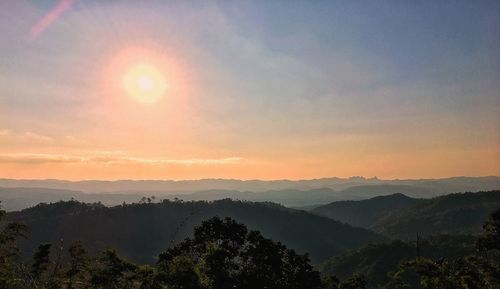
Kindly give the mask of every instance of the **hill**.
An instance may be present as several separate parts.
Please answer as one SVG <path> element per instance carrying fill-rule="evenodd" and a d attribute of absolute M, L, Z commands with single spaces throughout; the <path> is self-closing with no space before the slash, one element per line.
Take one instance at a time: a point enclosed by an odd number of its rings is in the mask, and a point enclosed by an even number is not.
<path fill-rule="evenodd" d="M 264 236 L 283 243 L 299 252 L 308 252 L 314 262 L 319 262 L 344 250 L 354 248 L 367 243 L 384 241 L 383 237 L 365 229 L 352 227 L 330 219 L 268 203 L 256 203 L 225 200 L 210 202 L 173 202 L 166 200 L 161 203 L 135 204 L 108 208 L 101 205 L 89 205 L 73 201 L 50 204 L 41 204 L 35 207 L 18 212 L 8 213 L 5 221 L 18 221 L 30 226 L 30 237 L 20 244 L 25 252 L 31 253 L 38 244 L 48 242 L 57 244 L 61 238 L 66 243 L 81 239 L 85 245 L 93 251 L 101 250 L 108 247 L 113 247 L 135 261 L 151 263 L 155 261 L 154 256 L 171 245 L 189 236 L 196 225 L 213 216 L 233 218 L 253 229 L 261 231 Z"/>
<path fill-rule="evenodd" d="M 139 201 L 143 196 L 148 197 L 154 195 L 158 198 L 179 199 L 187 201 L 198 201 L 202 200 L 209 201 L 219 200 L 228 198 L 232 199 L 259 202 L 272 202 L 281 204 L 285 206 L 294 207 L 312 206 L 329 203 L 335 201 L 344 200 L 363 199 L 373 195 L 385 195 L 395 191 L 408 194 L 425 191 L 409 186 L 375 185 L 370 186 L 356 186 L 339 192 L 329 188 L 322 188 L 307 190 L 288 189 L 284 190 L 273 190 L 261 192 L 242 191 L 232 190 L 207 190 L 189 193 L 175 194 L 167 193 L 159 191 L 132 192 L 122 193 L 113 192 L 103 193 L 87 193 L 79 191 L 45 188 L 31 187 L 0 187 L 0 199 L 3 204 L 3 208 L 7 211 L 19 210 L 33 206 L 41 202 L 52 202 L 63 201 L 72 199 L 83 202 L 88 203 L 100 202 L 108 206 L 120 205 L 124 202 L 130 203 Z M 428 195 L 426 192 L 422 195 Z"/>
<path fill-rule="evenodd" d="M 482 224 L 486 221 L 488 216 L 496 209 L 500 207 L 500 191 L 492 191 L 488 192 L 468 193 L 455 193 L 422 201 L 410 207 L 400 210 L 395 211 L 388 215 L 375 221 L 370 227 L 373 230 L 387 236 L 402 238 L 409 237 L 414 237 L 417 232 L 422 235 L 443 234 L 479 234 L 482 230 Z"/>
<path fill-rule="evenodd" d="M 426 188 L 416 186 L 406 185 L 386 184 L 381 185 L 368 185 L 356 186 L 350 187 L 339 192 L 339 196 L 343 199 L 351 200 L 371 198 L 375 196 L 382 196 L 394 194 L 403 194 L 411 197 L 415 197 L 424 198 L 433 197 L 439 194 L 439 193 Z"/>
<path fill-rule="evenodd" d="M 178 199 L 186 201 L 211 201 L 231 198 L 229 199 L 259 202 L 272 202 L 291 207 L 306 206 L 311 206 L 328 203 L 335 201 L 347 199 L 356 199 L 359 197 L 342 194 L 329 188 L 325 188 L 306 190 L 297 190 L 293 189 L 285 190 L 274 190 L 262 192 L 257 192 L 229 190 L 209 190 L 190 193 L 176 194 L 167 194 L 159 192 L 111 193 L 85 193 L 80 191 L 56 189 L 44 188 L 32 188 L 20 187 L 8 188 L 0 187 L 0 197 L 3 207 L 6 211 L 12 211 L 24 209 L 35 205 L 42 202 L 50 202 L 65 201 L 73 199 L 79 201 L 87 203 L 101 202 L 105 205 L 110 206 L 120 205 L 124 202 L 130 203 L 139 201 L 143 196 L 148 197 L 154 195 L 158 198 L 166 198 L 171 200 Z"/>
<path fill-rule="evenodd" d="M 306 190 L 291 189 L 283 190 L 271 190 L 263 192 L 252 192 L 248 191 L 244 192 L 232 190 L 212 190 L 196 192 L 188 194 L 174 195 L 174 197 L 185 200 L 215 200 L 227 198 L 251 201 L 266 202 L 273 202 L 292 207 L 313 206 L 320 204 L 326 204 L 334 201 L 349 200 L 359 200 L 373 197 L 374 196 L 382 196 L 396 193 L 420 197 L 432 197 L 436 195 L 427 189 L 412 186 L 402 185 L 366 185 L 362 186 L 354 186 L 338 191 L 328 188 L 321 188 Z"/>
<path fill-rule="evenodd" d="M 8 188 L 0 187 L 0 198 L 2 209 L 9 211 L 15 211 L 20 210 L 34 206 L 40 203 L 48 203 L 60 201 L 68 201 L 72 199 L 87 203 L 95 203 L 100 202 L 105 205 L 110 206 L 118 205 L 124 202 L 130 203 L 133 202 L 137 202 L 144 196 L 133 194 L 110 194 L 84 193 L 80 191 L 45 188 L 29 188 L 22 187 Z"/>
<path fill-rule="evenodd" d="M 459 177 L 443 179 L 401 180 L 383 180 L 376 178 L 350 177 L 352 178 L 330 178 L 306 180 L 276 180 L 272 181 L 252 180 L 213 179 L 177 181 L 167 180 L 130 180 L 102 181 L 92 180 L 75 182 L 59 180 L 28 180 L 0 179 L 0 199 L 7 211 L 17 210 L 29 207 L 41 202 L 53 202 L 73 199 L 84 202 L 101 202 L 106 205 L 111 206 L 121 204 L 125 202 L 136 202 L 143 197 L 155 196 L 159 199 L 180 199 L 190 201 L 206 200 L 210 201 L 228 198 L 241 200 L 261 202 L 274 202 L 290 207 L 301 207 L 310 208 L 336 201 L 349 200 L 360 200 L 373 197 L 398 193 L 417 198 L 427 198 L 455 192 L 490 190 L 500 189 L 500 177 Z"/>
<path fill-rule="evenodd" d="M 302 190 L 293 189 L 283 190 L 273 190 L 262 192 L 253 192 L 247 191 L 243 192 L 239 191 L 217 190 L 202 191 L 192 193 L 172 196 L 183 200 L 190 201 L 206 200 L 210 201 L 228 198 L 247 201 L 262 202 L 272 202 L 291 207 L 298 206 L 308 206 L 327 203 L 342 199 L 339 195 L 338 192 L 329 188 L 318 188 L 320 189 Z"/>
<path fill-rule="evenodd" d="M 321 272 L 325 275 L 334 275 L 341 279 L 346 278 L 354 274 L 361 274 L 365 276 L 369 284 L 369 288 L 379 288 L 389 281 L 388 273 L 396 270 L 398 266 L 401 262 L 411 260 L 417 257 L 417 250 L 415 241 L 407 242 L 399 240 L 389 243 L 368 245 L 358 249 L 351 250 L 338 256 L 333 257 L 321 265 Z M 468 255 L 474 252 L 474 248 L 477 238 L 470 236 L 465 236 L 439 235 L 420 240 L 419 245 L 419 256 L 424 258 L 439 259 L 444 258 L 454 260 Z"/>
<path fill-rule="evenodd" d="M 475 234 L 480 232 L 482 224 L 490 213 L 500 206 L 500 191 L 488 191 L 490 192 L 467 193 L 458 193 L 427 199 L 416 199 L 400 194 L 376 197 L 371 199 L 358 201 L 341 201 L 314 208 L 311 212 L 353 225 L 367 228 L 384 235 L 395 238 L 413 238 L 417 232 L 422 235 L 441 234 Z"/>
<path fill-rule="evenodd" d="M 399 211 L 416 204 L 424 200 L 411 198 L 399 193 L 391 195 L 375 197 L 367 200 L 355 201 L 339 201 L 317 207 L 311 210 L 313 213 L 324 216 L 346 223 L 357 226 L 368 228 L 376 221 L 396 211 Z"/>

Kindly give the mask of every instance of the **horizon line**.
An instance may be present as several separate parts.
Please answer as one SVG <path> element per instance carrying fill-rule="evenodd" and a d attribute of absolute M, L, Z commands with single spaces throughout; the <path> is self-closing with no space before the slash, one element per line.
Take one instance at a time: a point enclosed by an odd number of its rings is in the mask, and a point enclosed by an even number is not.
<path fill-rule="evenodd" d="M 380 178 L 376 176 L 369 177 L 363 176 L 337 177 L 337 176 L 297 179 L 281 178 L 283 179 L 261 179 L 251 178 L 247 179 L 225 178 L 211 178 L 189 179 L 65 179 L 43 178 L 36 179 L 30 178 L 25 179 L 21 178 L 0 178 L 0 181 L 4 181 L 8 180 L 13 181 L 54 181 L 78 183 L 79 182 L 91 182 L 95 181 L 100 182 L 118 182 L 123 181 L 142 182 L 146 181 L 167 182 L 178 182 L 201 181 L 236 181 L 249 182 L 253 181 L 270 182 L 288 181 L 289 182 L 312 181 L 335 179 L 343 180 L 358 179 L 370 180 L 389 181 L 425 180 L 438 180 L 458 178 L 500 178 L 500 176 L 494 175 L 477 175 L 473 176 L 459 175 L 454 176 L 438 177 L 401 178 Z"/>

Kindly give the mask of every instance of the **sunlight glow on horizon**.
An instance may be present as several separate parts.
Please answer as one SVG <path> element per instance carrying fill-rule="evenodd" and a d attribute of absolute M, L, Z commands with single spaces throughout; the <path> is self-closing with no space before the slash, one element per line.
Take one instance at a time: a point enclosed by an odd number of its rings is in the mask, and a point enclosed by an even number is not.
<path fill-rule="evenodd" d="M 134 1 L 21 0 L 0 2 L 0 178 L 135 179 L 231 178 L 250 179 L 300 179 L 360 175 L 393 178 L 443 177 L 457 175 L 500 175 L 500 138 L 499 57 L 500 45 L 496 38 L 500 5 L 493 3 L 407 3 L 399 5 L 380 4 L 374 7 L 358 2 L 292 2 L 285 5 L 272 1 L 233 2 L 215 1 Z"/>

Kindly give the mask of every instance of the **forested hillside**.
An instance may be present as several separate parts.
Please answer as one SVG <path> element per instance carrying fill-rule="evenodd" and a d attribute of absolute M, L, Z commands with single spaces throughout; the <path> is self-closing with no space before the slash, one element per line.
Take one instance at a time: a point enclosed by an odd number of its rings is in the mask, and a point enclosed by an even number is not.
<path fill-rule="evenodd" d="M 69 243 L 80 239 L 92 252 L 110 247 L 117 249 L 132 260 L 150 263 L 155 261 L 156 254 L 170 245 L 183 239 L 191 234 L 194 226 L 213 216 L 231 217 L 254 229 L 261 231 L 264 236 L 283 243 L 300 252 L 308 252 L 314 262 L 319 262 L 346 249 L 358 247 L 363 244 L 384 241 L 383 237 L 365 229 L 355 228 L 330 219 L 268 203 L 255 203 L 224 200 L 212 202 L 198 202 L 164 201 L 160 203 L 148 203 L 119 206 L 109 208 L 101 205 L 89 205 L 73 201 L 50 204 L 41 204 L 33 208 L 7 214 L 6 220 L 24 223 L 30 227 L 29 239 L 20 243 L 25 252 L 31 253 L 39 244 L 44 242 L 57 243 L 62 239 Z"/>
<path fill-rule="evenodd" d="M 173 245 L 168 246 L 157 256 L 155 264 L 139 264 L 123 258 L 119 252 L 111 248 L 100 252 L 89 252 L 81 241 L 60 240 L 56 243 L 40 243 L 28 258 L 19 258 L 23 254 L 29 253 L 18 249 L 17 244 L 29 228 L 20 223 L 4 222 L 4 212 L 0 210 L 0 218 L 3 222 L 0 231 L 0 288 L 11 289 L 124 289 L 156 289 L 165 288 L 188 289 L 249 289 L 262 288 L 285 289 L 391 289 L 413 288 L 434 289 L 499 289 L 500 255 L 500 210 L 495 211 L 483 226 L 484 230 L 481 236 L 442 236 L 420 240 L 416 243 L 396 241 L 389 244 L 369 245 L 338 256 L 325 263 L 322 275 L 311 265 L 308 256 L 300 254 L 280 243 L 265 237 L 258 231 L 250 230 L 244 225 L 230 218 L 210 218 L 194 228 L 193 236 Z M 64 210 L 48 210 L 54 215 L 64 215 Z"/>
<path fill-rule="evenodd" d="M 380 219 L 373 223 L 370 228 L 379 233 L 396 238 L 404 238 L 408 237 L 413 238 L 417 232 L 422 236 L 436 234 L 479 234 L 482 230 L 482 225 L 493 211 L 500 207 L 500 191 L 489 191 L 491 192 L 467 193 L 461 193 L 451 194 L 426 200 L 408 208 L 394 212 L 386 217 Z"/>
<path fill-rule="evenodd" d="M 66 244 L 41 243 L 29 259 L 21 260 L 22 251 L 17 246 L 17 240 L 23 237 L 28 227 L 19 223 L 8 223 L 0 228 L 0 288 L 5 289 L 165 289 L 229 289 L 233 288 L 246 289 L 264 288 L 283 289 L 344 289 L 361 288 L 356 284 L 364 284 L 364 279 L 359 277 L 349 278 L 341 282 L 334 278 L 321 279 L 319 273 L 311 264 L 307 254 L 300 254 L 280 243 L 264 237 L 260 232 L 252 230 L 230 218 L 213 217 L 194 228 L 193 236 L 159 253 L 156 264 L 138 264 L 125 259 L 115 249 L 108 249 L 91 255 L 80 241 Z M 0 211 L 0 220 L 4 219 L 4 211 Z"/>
<path fill-rule="evenodd" d="M 490 192 L 467 193 L 458 193 L 427 199 L 415 199 L 399 194 L 377 197 L 367 200 L 334 202 L 330 204 L 314 208 L 311 212 L 353 225 L 364 227 L 392 238 L 414 238 L 417 233 L 421 235 L 446 234 L 477 234 L 481 232 L 481 227 L 490 213 L 500 206 L 500 191 L 488 191 Z"/>
<path fill-rule="evenodd" d="M 418 257 L 423 257 L 435 260 L 443 258 L 454 260 L 474 253 L 477 237 L 464 235 L 440 235 L 419 239 L 417 248 L 417 240 L 405 241 L 397 240 L 390 243 L 378 244 L 371 244 L 358 249 L 351 250 L 338 256 L 336 256 L 327 261 L 321 266 L 321 270 L 324 275 L 334 275 L 342 279 L 346 278 L 354 274 L 359 274 L 365 276 L 369 284 L 376 288 L 389 282 L 389 273 L 395 271 L 402 262 L 414 259 Z"/>
<path fill-rule="evenodd" d="M 317 207 L 310 211 L 316 214 L 326 216 L 333 219 L 356 226 L 369 227 L 378 220 L 390 214 L 416 204 L 422 201 L 421 199 L 414 199 L 402 194 L 395 194 L 387 196 L 379 196 L 367 200 L 357 201 L 340 201 Z"/>
<path fill-rule="evenodd" d="M 0 200 L 2 203 L 2 209 L 9 211 L 16 211 L 31 207 L 41 203 L 48 203 L 62 201 L 77 200 L 81 202 L 88 203 L 100 202 L 105 205 L 110 206 L 118 205 L 124 202 L 131 203 L 140 201 L 142 197 L 151 196 L 150 194 L 146 195 L 130 194 L 124 194 L 110 193 L 106 194 L 90 193 L 84 193 L 80 191 L 45 188 L 16 187 L 12 188 L 6 187 L 0 187 Z"/>

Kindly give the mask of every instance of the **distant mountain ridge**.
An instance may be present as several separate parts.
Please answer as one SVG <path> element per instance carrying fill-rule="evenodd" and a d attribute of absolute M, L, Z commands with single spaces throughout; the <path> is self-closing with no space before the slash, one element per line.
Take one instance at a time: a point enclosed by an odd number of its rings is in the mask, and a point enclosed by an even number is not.
<path fill-rule="evenodd" d="M 228 180 L 172 181 L 92 181 L 72 182 L 52 180 L 0 180 L 0 199 L 3 203 L 3 208 L 9 211 L 18 210 L 32 206 L 42 202 L 53 202 L 73 199 L 84 202 L 101 202 L 108 206 L 139 201 L 143 197 L 155 196 L 159 199 L 180 199 L 190 201 L 206 200 L 210 201 L 228 198 L 239 200 L 262 202 L 273 202 L 292 207 L 312 207 L 342 200 L 360 200 L 374 197 L 399 193 L 418 198 L 429 198 L 448 193 L 447 189 L 453 192 L 475 191 L 467 188 L 474 188 L 478 190 L 490 190 L 500 188 L 500 178 L 495 177 L 473 178 L 459 178 L 435 180 L 394 180 L 388 181 L 356 177 L 347 179 L 334 178 L 330 179 L 295 181 L 250 181 Z M 153 190 L 161 188 L 181 188 L 186 189 L 205 188 L 197 191 L 181 190 Z M 255 191 L 248 190 L 228 189 L 223 187 L 255 187 Z M 262 191 L 265 185 L 272 187 L 293 187 L 284 189 L 271 189 Z M 125 185 L 131 185 L 128 190 L 111 190 L 120 188 Z M 34 185 L 43 185 L 68 188 L 37 187 Z M 96 188 L 107 189 L 111 191 L 94 192 Z M 24 184 L 28 187 L 15 187 Z M 315 187 L 323 184 L 324 187 Z M 307 189 L 302 187 L 314 187 Z"/>
<path fill-rule="evenodd" d="M 351 200 L 371 198 L 377 196 L 382 196 L 394 194 L 404 194 L 409 197 L 426 198 L 433 197 L 441 194 L 441 193 L 433 191 L 427 188 L 409 185 L 387 184 L 380 185 L 363 185 L 350 187 L 345 189 L 339 193 L 344 196 L 349 196 Z"/>
<path fill-rule="evenodd" d="M 500 177 L 494 176 L 486 177 L 457 177 L 437 179 L 430 179 L 384 180 L 376 178 L 353 177 L 349 178 L 336 178 L 338 177 L 304 180 L 251 180 L 217 179 L 185 180 L 176 181 L 172 180 L 128 180 L 106 181 L 93 180 L 77 181 L 51 180 L 30 180 L 0 179 L 0 187 L 38 187 L 80 191 L 89 193 L 116 192 L 124 192 L 129 193 L 149 191 L 161 192 L 173 194 L 185 193 L 208 190 L 230 190 L 260 192 L 274 190 L 286 190 L 290 189 L 305 190 L 328 188 L 335 190 L 343 190 L 350 187 L 365 185 L 400 185 L 413 186 L 428 190 L 438 194 L 456 192 L 490 190 L 500 189 Z"/>
<path fill-rule="evenodd" d="M 95 203 L 100 202 L 105 205 L 110 206 L 126 203 L 139 202 L 143 196 L 131 194 L 106 194 L 84 193 L 79 191 L 45 188 L 26 188 L 22 187 L 18 188 L 6 188 L 0 187 L 0 204 L 1 208 L 7 211 L 15 211 L 20 210 L 34 206 L 40 203 L 51 203 L 59 201 L 68 201 L 72 199 L 87 203 Z"/>
<path fill-rule="evenodd" d="M 138 202 L 141 198 L 155 196 L 157 200 L 164 199 L 181 199 L 187 201 L 197 201 L 201 200 L 210 201 L 226 199 L 242 200 L 260 202 L 272 202 L 291 207 L 316 206 L 342 200 L 359 200 L 368 198 L 374 195 L 385 195 L 396 192 L 423 197 L 430 197 L 434 195 L 425 190 L 409 186 L 387 185 L 372 185 L 370 186 L 356 186 L 340 191 L 336 191 L 329 188 L 324 188 L 308 190 L 298 190 L 294 189 L 286 190 L 274 190 L 262 192 L 257 192 L 230 190 L 209 190 L 175 195 L 167 194 L 160 192 L 136 192 L 135 194 L 119 193 L 86 193 L 79 191 L 44 188 L 4 188 L 0 187 L 0 200 L 4 209 L 8 211 L 12 211 L 19 210 L 30 207 L 42 202 L 51 203 L 49 202 L 66 201 L 72 199 L 88 203 L 100 202 L 107 206 L 112 206 L 127 203 Z"/>

